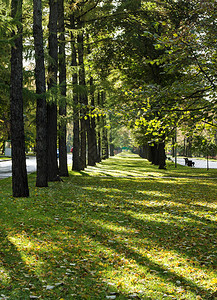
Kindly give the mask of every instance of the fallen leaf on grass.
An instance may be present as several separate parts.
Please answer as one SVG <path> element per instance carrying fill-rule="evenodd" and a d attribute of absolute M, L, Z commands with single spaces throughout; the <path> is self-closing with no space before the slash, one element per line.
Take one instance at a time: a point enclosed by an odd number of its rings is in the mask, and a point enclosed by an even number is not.
<path fill-rule="evenodd" d="M 47 285 L 46 288 L 47 290 L 51 290 L 51 289 L 55 288 L 55 286 Z"/>
<path fill-rule="evenodd" d="M 116 296 L 119 294 L 116 292 L 110 292 L 110 295 L 108 295 L 107 294 L 106 299 L 116 299 Z"/>
<path fill-rule="evenodd" d="M 131 293 L 128 297 L 131 299 L 140 299 L 138 295 L 134 293 L 132 295 Z"/>
<path fill-rule="evenodd" d="M 1 294 L 1 296 L 0 300 L 10 299 L 8 298 L 10 297 L 7 297 L 3 294 Z"/>

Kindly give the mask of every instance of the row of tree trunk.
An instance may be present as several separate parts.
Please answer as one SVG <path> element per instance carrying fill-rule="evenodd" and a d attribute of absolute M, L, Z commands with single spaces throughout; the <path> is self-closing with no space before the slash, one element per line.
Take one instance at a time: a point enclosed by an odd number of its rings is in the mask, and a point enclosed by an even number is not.
<path fill-rule="evenodd" d="M 42 22 L 42 8 L 41 0 L 33 0 L 34 11 L 33 16 L 33 29 L 35 53 L 35 73 L 37 102 L 36 119 L 36 149 L 37 171 L 36 187 L 48 187 L 48 181 L 55 181 L 60 179 L 59 176 L 68 176 L 66 139 L 66 67 L 64 15 L 64 0 L 49 0 L 50 13 L 49 16 L 49 34 L 48 45 L 49 49 L 48 75 L 46 83 L 44 55 L 44 46 Z M 71 29 L 77 28 L 80 32 L 75 36 L 71 35 L 71 63 L 74 68 L 72 76 L 73 92 L 73 132 L 74 136 L 73 143 L 73 170 L 82 170 L 88 165 L 94 165 L 102 159 L 108 158 L 108 134 L 105 127 L 106 121 L 106 116 L 90 117 L 91 113 L 94 109 L 96 101 L 94 89 L 93 78 L 90 79 L 91 91 L 88 96 L 84 63 L 84 32 L 78 18 L 75 23 L 74 13 L 70 17 Z M 14 42 L 11 53 L 11 125 L 12 150 L 13 196 L 18 197 L 27 197 L 29 193 L 26 167 L 25 148 L 24 125 L 23 117 L 22 78 L 22 0 L 12 0 L 11 5 L 11 12 L 12 16 L 17 22 L 18 35 L 14 33 Z M 59 103 L 59 115 L 61 115 L 59 129 L 59 167 L 57 159 L 57 118 L 58 110 L 57 99 L 58 91 L 60 92 Z M 105 100 L 105 93 L 102 91 L 98 93 L 97 103 L 103 108 Z M 88 109 L 90 103 L 91 109 Z M 48 91 L 45 90 L 47 85 Z"/>
<path fill-rule="evenodd" d="M 160 166 L 159 167 L 159 169 L 165 169 L 166 167 L 166 160 L 165 147 L 165 143 L 163 142 L 159 143 L 154 143 L 153 145 L 145 144 L 139 148 L 139 153 L 140 157 L 144 158 L 151 162 L 152 164 Z"/>
<path fill-rule="evenodd" d="M 89 87 L 87 84 L 84 62 L 84 43 L 85 35 L 82 27 L 82 23 L 79 17 L 75 18 L 75 14 L 71 14 L 70 21 L 70 29 L 72 30 L 71 37 L 71 65 L 73 68 L 72 81 L 74 90 L 73 93 L 73 137 L 73 160 L 72 169 L 77 171 L 84 170 L 87 165 L 93 166 L 102 159 L 108 158 L 108 134 L 105 129 L 106 121 L 106 116 L 92 116 L 96 105 L 102 109 L 106 100 L 106 95 L 104 91 L 99 91 L 97 94 L 97 99 L 95 99 L 96 93 L 94 85 L 93 77 L 90 76 L 89 83 Z M 73 33 L 76 29 L 79 32 L 77 36 Z"/>

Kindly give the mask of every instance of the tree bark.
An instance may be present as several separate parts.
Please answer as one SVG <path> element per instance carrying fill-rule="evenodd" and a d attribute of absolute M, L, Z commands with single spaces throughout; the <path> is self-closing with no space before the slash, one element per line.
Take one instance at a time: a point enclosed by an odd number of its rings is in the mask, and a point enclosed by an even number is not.
<path fill-rule="evenodd" d="M 97 162 L 100 162 L 101 160 L 101 151 L 102 153 L 101 148 L 101 116 L 97 116 Z M 99 91 L 98 93 L 97 102 L 99 108 L 101 105 L 101 95 Z"/>
<path fill-rule="evenodd" d="M 165 148 L 165 144 L 166 143 L 163 142 L 159 143 L 158 148 L 159 166 L 159 169 L 166 169 L 166 159 Z"/>
<path fill-rule="evenodd" d="M 78 80 L 77 65 L 78 67 L 77 58 L 77 53 L 75 43 L 77 42 L 73 33 L 71 33 L 71 65 L 73 68 L 72 80 L 73 88 L 73 145 L 72 170 L 80 171 L 81 169 L 80 156 L 80 114 L 78 97 L 77 88 L 78 84 Z M 73 13 L 70 17 L 70 23 L 71 29 L 75 29 L 75 23 L 74 16 Z"/>
<path fill-rule="evenodd" d="M 10 101 L 11 123 L 12 158 L 12 188 L 14 197 L 28 197 L 29 193 L 27 173 L 26 167 L 25 146 L 24 126 L 23 111 L 23 99 L 22 88 L 23 82 L 22 59 L 22 24 L 21 26 L 22 18 L 22 1 L 16 0 L 12 0 L 11 5 L 11 14 L 12 18 L 16 18 L 20 22 L 17 26 L 17 32 L 15 38 L 15 32 L 13 32 L 14 42 L 12 46 L 11 53 L 11 78 Z"/>
<path fill-rule="evenodd" d="M 106 126 L 106 117 L 104 114 L 102 117 L 102 159 L 107 159 L 109 157 L 108 144 L 108 132 Z M 105 92 L 102 92 L 101 99 L 102 103 L 102 107 L 104 107 L 105 99 Z"/>
<path fill-rule="evenodd" d="M 49 57 L 48 76 L 48 88 L 50 91 L 51 98 L 47 106 L 47 115 L 48 137 L 48 181 L 54 181 L 58 180 L 58 174 L 57 151 L 57 111 L 56 96 L 57 98 L 56 91 L 57 78 L 58 64 L 58 53 L 57 30 L 58 6 L 56 0 L 49 0 L 50 13 L 49 16 L 49 40 L 48 38 L 49 53 L 50 59 Z"/>
<path fill-rule="evenodd" d="M 103 118 L 103 122 L 102 137 L 102 159 L 107 159 L 109 157 L 108 148 L 108 133 L 106 128 L 105 115 Z"/>
<path fill-rule="evenodd" d="M 89 138 L 88 145 L 88 165 L 93 166 L 96 164 L 97 158 L 97 149 L 96 130 L 96 125 L 95 116 L 91 116 L 90 121 L 90 125 L 88 137 Z M 93 81 L 93 77 L 91 77 L 90 80 L 90 92 L 91 108 L 90 113 L 92 113 L 95 108 L 94 90 Z"/>
<path fill-rule="evenodd" d="M 67 111 L 66 104 L 66 70 L 65 47 L 65 36 L 64 31 L 65 33 L 64 16 L 64 0 L 58 0 L 58 20 L 59 42 L 59 80 L 61 95 L 61 100 L 59 106 L 59 114 L 62 118 L 60 119 L 59 132 L 60 132 L 59 137 L 59 175 L 61 176 L 65 176 L 65 177 L 69 176 L 68 172 L 67 159 L 66 135 L 66 109 Z"/>
<path fill-rule="evenodd" d="M 114 156 L 114 144 L 110 143 L 110 156 Z"/>
<path fill-rule="evenodd" d="M 81 167 L 82 171 L 87 165 L 86 161 L 87 151 L 87 129 L 89 126 L 89 118 L 87 115 L 87 110 L 88 100 L 86 86 L 85 72 L 84 65 L 84 40 L 83 31 L 84 30 L 80 29 L 81 30 L 79 34 L 78 35 L 78 52 L 79 72 L 79 85 L 80 89 L 79 94 L 79 99 L 81 107 L 81 117 L 80 121 L 81 127 L 80 135 L 81 139 L 80 143 L 81 149 L 80 158 L 81 163 Z"/>
<path fill-rule="evenodd" d="M 113 138 L 112 129 L 110 128 L 109 143 L 109 152 L 110 156 L 114 156 L 114 149 Z M 112 117 L 111 114 L 109 120 L 110 118 L 110 124 L 112 124 L 111 122 L 112 118 Z"/>
<path fill-rule="evenodd" d="M 33 14 L 33 32 L 34 36 L 35 58 L 36 65 L 35 68 L 36 90 L 37 98 L 36 121 L 36 152 L 37 168 L 37 172 L 36 187 L 47 187 L 48 185 L 47 150 L 47 121 L 46 98 L 45 94 L 46 90 L 45 72 L 44 59 L 43 38 L 42 19 L 41 0 L 34 0 L 33 3 L 34 7 Z"/>
<path fill-rule="evenodd" d="M 147 159 L 150 161 L 152 161 L 152 155 L 151 146 L 149 145 L 147 145 Z"/>
<path fill-rule="evenodd" d="M 153 164 L 155 165 L 159 165 L 159 159 L 158 146 L 155 142 L 154 144 L 154 157 Z"/>

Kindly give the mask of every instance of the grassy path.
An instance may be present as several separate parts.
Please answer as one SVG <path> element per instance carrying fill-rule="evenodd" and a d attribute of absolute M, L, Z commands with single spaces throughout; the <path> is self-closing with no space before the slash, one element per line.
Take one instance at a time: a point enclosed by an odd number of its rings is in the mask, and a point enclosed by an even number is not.
<path fill-rule="evenodd" d="M 176 171 L 171 163 L 166 170 L 161 171 L 137 156 L 124 153 L 86 170 L 80 173 L 71 172 L 70 177 L 61 182 L 49 184 L 49 188 L 35 188 L 35 174 L 29 175 L 31 197 L 18 199 L 11 197 L 11 179 L 0 180 L 0 299 L 94 299 L 193 299 L 213 299 L 217 288 L 217 217 L 216 213 L 217 201 L 217 183 L 215 170 L 209 171 L 192 169 L 180 166 Z"/>

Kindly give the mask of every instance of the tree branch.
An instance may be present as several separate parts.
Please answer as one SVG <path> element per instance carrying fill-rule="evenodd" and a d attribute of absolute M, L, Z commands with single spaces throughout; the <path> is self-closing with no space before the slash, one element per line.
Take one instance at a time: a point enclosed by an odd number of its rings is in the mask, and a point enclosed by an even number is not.
<path fill-rule="evenodd" d="M 194 52 L 193 48 L 187 43 L 183 41 L 183 43 L 187 45 L 189 47 L 194 59 L 195 59 L 196 62 L 200 70 L 204 75 L 206 78 L 210 83 L 215 90 L 216 87 L 214 81 L 209 77 L 207 73 L 203 68 L 200 63 L 195 53 Z"/>

